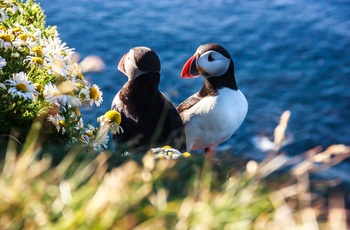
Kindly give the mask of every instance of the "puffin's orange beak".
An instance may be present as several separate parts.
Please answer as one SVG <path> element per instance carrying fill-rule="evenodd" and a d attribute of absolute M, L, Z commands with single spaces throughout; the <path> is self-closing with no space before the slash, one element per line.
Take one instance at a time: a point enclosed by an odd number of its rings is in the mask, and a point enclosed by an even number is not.
<path fill-rule="evenodd" d="M 200 76 L 200 74 L 196 66 L 197 54 L 195 54 L 189 59 L 188 59 L 183 68 L 181 74 L 181 78 L 195 78 Z"/>
<path fill-rule="evenodd" d="M 124 67 L 124 62 L 126 57 L 128 53 L 126 53 L 126 55 L 125 53 L 119 62 L 118 67 L 118 69 L 119 71 L 126 75 Z"/>

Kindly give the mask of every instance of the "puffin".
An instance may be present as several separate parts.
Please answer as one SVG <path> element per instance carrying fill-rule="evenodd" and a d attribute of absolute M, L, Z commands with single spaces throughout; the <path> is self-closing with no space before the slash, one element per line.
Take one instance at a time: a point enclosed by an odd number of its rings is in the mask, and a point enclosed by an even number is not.
<path fill-rule="evenodd" d="M 219 44 L 205 44 L 198 47 L 194 55 L 187 60 L 182 69 L 181 74 L 181 78 L 196 78 L 200 76 L 204 76 L 204 84 L 200 91 L 194 94 L 178 105 L 177 109 L 185 126 L 186 142 L 186 147 L 188 152 L 192 150 L 203 150 L 207 153 L 214 152 L 214 148 L 231 137 L 241 125 L 247 115 L 248 109 L 248 103 L 244 95 L 238 88 L 234 72 L 234 63 L 228 51 Z"/>
<path fill-rule="evenodd" d="M 152 49 L 143 46 L 139 46 L 130 49 L 120 60 L 118 66 L 118 70 L 122 73 L 127 76 L 128 80 L 114 97 L 111 108 L 119 112 L 122 118 L 120 125 L 124 132 L 113 135 L 113 139 L 117 145 L 118 150 L 125 151 L 132 153 L 144 153 L 151 148 L 167 145 L 180 150 L 185 150 L 185 135 L 184 126 L 181 118 L 175 106 L 159 89 L 161 64 L 158 56 Z"/>

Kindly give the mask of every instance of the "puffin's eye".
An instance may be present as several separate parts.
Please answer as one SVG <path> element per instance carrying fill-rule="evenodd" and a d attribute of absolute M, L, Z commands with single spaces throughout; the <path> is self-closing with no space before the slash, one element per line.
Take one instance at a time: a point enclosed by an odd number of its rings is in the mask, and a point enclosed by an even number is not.
<path fill-rule="evenodd" d="M 208 56 L 208 61 L 210 62 L 214 61 L 214 59 L 210 53 Z"/>

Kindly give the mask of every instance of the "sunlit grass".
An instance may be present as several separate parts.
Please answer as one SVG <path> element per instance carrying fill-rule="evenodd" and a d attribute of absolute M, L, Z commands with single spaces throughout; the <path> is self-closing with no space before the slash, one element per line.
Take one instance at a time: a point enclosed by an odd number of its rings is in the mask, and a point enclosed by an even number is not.
<path fill-rule="evenodd" d="M 262 163 L 233 156 L 230 152 L 217 154 L 214 162 L 198 154 L 188 158 L 180 157 L 176 160 L 156 159 L 151 151 L 144 155 L 130 156 L 120 156 L 114 151 L 106 150 L 108 128 L 117 132 L 121 131 L 120 120 L 115 111 L 109 111 L 98 120 L 107 125 L 98 131 L 92 126 L 84 130 L 78 106 L 83 101 L 99 106 L 103 101 L 97 85 L 86 85 L 82 72 L 91 70 L 91 62 L 81 63 L 81 69 L 67 57 L 72 55 L 72 50 L 61 43 L 55 27 L 45 27 L 45 14 L 34 0 L 1 1 L 0 50 L 1 106 L 0 163 L 0 229 L 180 229 L 334 229 L 339 230 L 346 229 L 346 213 L 343 190 L 335 188 L 339 181 L 318 182 L 310 180 L 310 175 L 338 164 L 350 155 L 349 147 L 342 145 L 334 145 L 324 150 L 318 147 L 290 159 L 280 149 L 283 145 L 290 112 L 285 112 L 275 130 L 273 148 Z M 49 120 L 55 127 L 48 127 L 47 115 L 58 115 L 57 100 L 54 106 L 44 99 L 43 87 L 52 83 L 65 90 L 58 90 L 70 104 L 60 107 L 64 116 Z M 28 102 L 27 98 L 22 98 L 30 84 L 20 84 L 9 92 L 10 85 L 2 84 L 20 71 L 27 72 L 30 81 L 36 84 L 35 100 Z M 43 53 L 51 45 L 61 47 L 59 52 Z M 55 139 L 45 131 L 53 129 L 58 135 Z M 74 80 L 74 84 L 69 86 L 65 80 Z M 42 60 L 49 57 L 50 66 Z M 95 56 L 93 63 L 99 62 Z"/>
<path fill-rule="evenodd" d="M 279 169 L 291 160 L 279 153 L 276 147 L 271 157 L 260 163 L 253 161 L 246 162 L 240 159 L 234 164 L 225 163 L 225 154 L 220 155 L 213 165 L 202 156 L 172 160 L 161 159 L 156 161 L 151 153 L 141 157 L 118 157 L 107 151 L 97 155 L 83 151 L 77 146 L 71 148 L 64 159 L 57 166 L 52 166 L 49 152 L 38 155 L 43 149 L 38 140 L 41 122 L 35 120 L 29 138 L 23 145 L 21 154 L 17 152 L 18 142 L 10 138 L 3 164 L 0 179 L 0 229 L 176 229 L 338 229 L 346 229 L 346 212 L 343 199 L 344 195 L 341 190 L 333 190 L 329 195 L 328 200 L 311 189 L 310 172 L 329 167 L 350 155 L 349 147 L 341 145 L 334 145 L 323 151 L 315 149 L 308 153 L 308 157 L 288 171 Z M 275 139 L 282 140 L 285 128 L 278 126 L 275 133 Z M 331 185 L 321 185 L 325 188 Z"/>

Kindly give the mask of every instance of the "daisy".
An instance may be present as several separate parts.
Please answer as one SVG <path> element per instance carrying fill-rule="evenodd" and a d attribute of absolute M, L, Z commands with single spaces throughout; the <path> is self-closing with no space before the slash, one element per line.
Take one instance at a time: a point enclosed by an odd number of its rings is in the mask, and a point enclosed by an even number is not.
<path fill-rule="evenodd" d="M 66 56 L 70 58 L 73 53 L 73 49 L 66 47 L 66 43 L 62 43 L 62 42 L 58 36 L 58 33 L 56 36 L 47 38 L 44 38 L 43 50 L 46 55 L 60 54 L 64 54 L 64 56 Z"/>
<path fill-rule="evenodd" d="M 96 139 L 92 142 L 94 150 L 94 151 L 99 152 L 103 151 L 103 150 L 107 149 L 109 140 L 109 136 L 108 135 L 104 135 L 106 136 L 103 136 L 103 138 Z"/>
<path fill-rule="evenodd" d="M 60 95 L 60 91 L 58 90 L 57 86 L 53 84 L 51 82 L 49 83 L 48 84 L 44 86 L 44 90 L 43 93 L 47 101 L 54 102 L 56 101 L 52 98 L 55 98 Z"/>
<path fill-rule="evenodd" d="M 23 9 L 17 6 L 17 4 L 15 4 L 10 0 L 4 0 L 4 3 L 8 5 L 8 6 L 12 8 L 8 8 L 8 9 L 12 14 L 17 12 L 18 11 L 22 13 L 23 13 Z"/>
<path fill-rule="evenodd" d="M 65 117 L 59 114 L 55 114 L 57 115 L 48 115 L 50 116 L 46 119 L 49 121 L 55 126 L 58 133 L 61 131 L 62 135 L 65 134 L 67 125 L 65 119 Z"/>
<path fill-rule="evenodd" d="M 15 39 L 12 44 L 20 50 L 23 50 L 24 47 L 29 47 L 27 48 L 31 49 L 37 45 L 37 43 L 32 35 L 30 34 L 20 33 Z"/>
<path fill-rule="evenodd" d="M 92 132 L 92 135 L 88 135 L 90 134 L 88 133 L 85 134 L 89 136 L 88 137 L 90 141 L 90 147 L 92 144 L 92 148 L 97 152 L 100 152 L 104 150 L 108 147 L 109 135 L 108 136 L 109 127 L 107 126 L 100 126 L 99 129 L 95 129 L 98 131 Z M 93 135 L 93 133 L 98 133 L 95 135 Z"/>
<path fill-rule="evenodd" d="M 83 134 L 80 139 L 80 141 L 84 144 L 85 148 L 86 148 L 89 150 L 93 149 L 96 152 L 101 152 L 106 149 L 108 148 L 109 136 L 104 136 L 104 138 L 101 138 L 96 140 L 92 140 L 92 139 L 89 135 L 85 134 Z"/>
<path fill-rule="evenodd" d="M 47 65 L 49 68 L 49 74 L 52 74 L 57 77 L 63 77 L 67 79 L 68 79 L 68 75 L 70 67 L 68 61 L 69 61 L 69 57 L 62 55 L 59 53 L 54 53 L 56 54 L 49 55 L 45 55 L 44 59 L 47 64 Z M 43 52 L 45 49 L 46 48 L 43 48 Z"/>
<path fill-rule="evenodd" d="M 74 130 L 78 131 L 83 130 L 84 126 L 83 118 L 79 115 L 73 111 L 72 110 L 71 116 L 70 116 L 72 121 L 74 124 Z"/>
<path fill-rule="evenodd" d="M 71 63 L 70 68 L 68 70 L 68 75 L 71 76 L 72 80 L 83 85 L 88 85 L 89 83 L 84 77 L 81 71 L 81 70 L 80 66 L 76 63 Z"/>
<path fill-rule="evenodd" d="M 97 129 L 95 127 L 90 124 L 88 124 L 88 128 L 86 128 L 80 139 L 83 143 L 88 149 L 92 149 L 94 148 L 93 143 L 92 143 L 95 138 L 95 133 L 96 135 Z"/>
<path fill-rule="evenodd" d="M 38 92 L 35 90 L 36 86 L 30 81 L 29 81 L 27 76 L 24 72 L 20 72 L 20 73 L 15 74 L 12 79 L 13 80 L 6 80 L 5 83 L 11 87 L 8 91 L 9 94 L 13 94 L 15 96 L 13 97 L 18 96 L 24 98 L 25 100 L 29 99 L 32 100 L 34 99 L 33 95 L 38 95 Z"/>
<path fill-rule="evenodd" d="M 97 105 L 95 106 L 100 106 L 103 100 L 102 96 L 103 94 L 99 87 L 95 84 L 93 86 L 89 88 L 89 95 L 90 101 L 90 105 L 91 107 L 94 102 Z"/>
<path fill-rule="evenodd" d="M 106 127 L 111 129 L 112 134 L 121 133 L 123 133 L 124 132 L 121 126 L 120 127 L 121 119 L 121 114 L 118 112 L 114 110 L 109 110 L 102 116 L 101 116 L 97 119 L 100 123 L 100 129 Z"/>
<path fill-rule="evenodd" d="M 73 95 L 65 94 L 61 94 L 54 99 L 59 102 L 61 105 L 66 106 L 69 108 L 77 106 L 81 106 L 81 102 L 79 98 L 78 98 Z"/>
<path fill-rule="evenodd" d="M 29 64 L 33 66 L 34 65 L 42 66 L 44 63 L 43 59 L 40 57 L 28 56 L 24 59 L 23 63 L 24 61 L 24 63 L 29 62 Z"/>
<path fill-rule="evenodd" d="M 63 92 L 63 94 L 57 87 L 57 86 L 51 83 L 48 83 L 44 88 L 44 96 L 46 100 L 59 106 L 61 105 L 69 107 L 73 107 L 80 106 L 81 102 L 79 98 L 75 97 L 73 93 L 73 89 L 68 90 Z M 65 84 L 63 85 L 68 86 L 67 88 L 70 86 Z M 61 88 L 66 88 L 62 86 L 61 86 Z"/>
<path fill-rule="evenodd" d="M 0 56 L 0 70 L 5 66 L 6 66 L 7 63 L 5 59 Z"/>
<path fill-rule="evenodd" d="M 88 150 L 93 149 L 93 144 L 91 143 L 91 139 L 88 135 L 84 133 L 80 138 L 80 140 L 83 144 L 84 148 L 86 148 Z"/>
<path fill-rule="evenodd" d="M 45 62 L 46 62 L 49 67 L 49 74 L 52 74 L 56 76 L 60 76 L 69 79 L 69 74 L 72 70 L 71 69 L 72 62 L 71 61 L 71 57 L 73 53 L 73 49 L 66 47 L 66 43 L 62 43 L 62 41 L 56 36 L 54 37 L 44 38 L 43 41 L 44 41 L 42 45 L 43 46 L 42 50 L 44 57 Z"/>
<path fill-rule="evenodd" d="M 88 127 L 85 129 L 84 134 L 88 136 L 90 139 L 94 139 L 95 137 L 95 133 L 96 135 L 97 127 L 96 129 L 93 125 L 89 124 L 88 123 Z"/>
<path fill-rule="evenodd" d="M 69 69 L 68 74 L 74 78 L 79 78 L 81 77 L 77 75 L 81 72 L 81 70 L 78 64 L 76 63 L 71 63 L 71 65 Z"/>
<path fill-rule="evenodd" d="M 90 141 L 90 139 L 88 135 L 86 134 L 82 134 L 81 139 L 80 137 L 80 142 L 81 140 L 84 145 L 89 145 Z"/>
<path fill-rule="evenodd" d="M 90 139 L 94 139 L 97 131 L 98 131 L 98 129 L 92 125 L 90 124 L 87 125 L 89 126 L 85 129 L 84 134 L 88 135 Z"/>
<path fill-rule="evenodd" d="M 10 35 L 6 33 L 0 33 L 0 48 L 5 48 L 6 51 L 8 48 L 12 48 L 13 47 L 12 43 L 12 39 Z"/>
<path fill-rule="evenodd" d="M 86 88 L 82 89 L 79 96 L 85 100 L 87 100 L 90 102 L 90 106 L 92 106 L 94 102 L 95 104 L 95 105 L 99 107 L 101 104 L 103 100 L 102 96 L 103 94 L 99 87 L 95 84 L 92 86 L 87 86 Z"/>
<path fill-rule="evenodd" d="M 37 56 L 38 57 L 43 58 L 43 53 L 42 48 L 38 47 L 40 46 L 36 46 L 31 49 L 31 53 L 33 56 Z"/>
<path fill-rule="evenodd" d="M 57 96 L 58 102 L 59 100 L 61 104 L 65 106 L 72 107 L 77 107 L 81 106 L 82 102 L 81 101 L 78 97 L 76 97 L 74 92 L 78 89 L 77 88 L 76 84 L 72 81 L 64 81 L 64 82 L 57 86 L 59 91 L 60 91 L 60 95 Z"/>
<path fill-rule="evenodd" d="M 25 36 L 26 35 L 29 36 L 33 37 L 31 38 L 41 38 L 41 32 L 39 28 L 35 28 L 34 26 L 30 25 L 28 27 L 24 26 L 19 23 L 15 23 L 14 25 L 14 29 L 13 27 L 12 30 L 16 36 L 18 36 L 24 38 Z M 26 34 L 25 35 L 23 35 L 20 34 Z M 22 35 L 20 36 L 18 35 Z M 32 39 L 34 40 L 36 39 Z"/>

